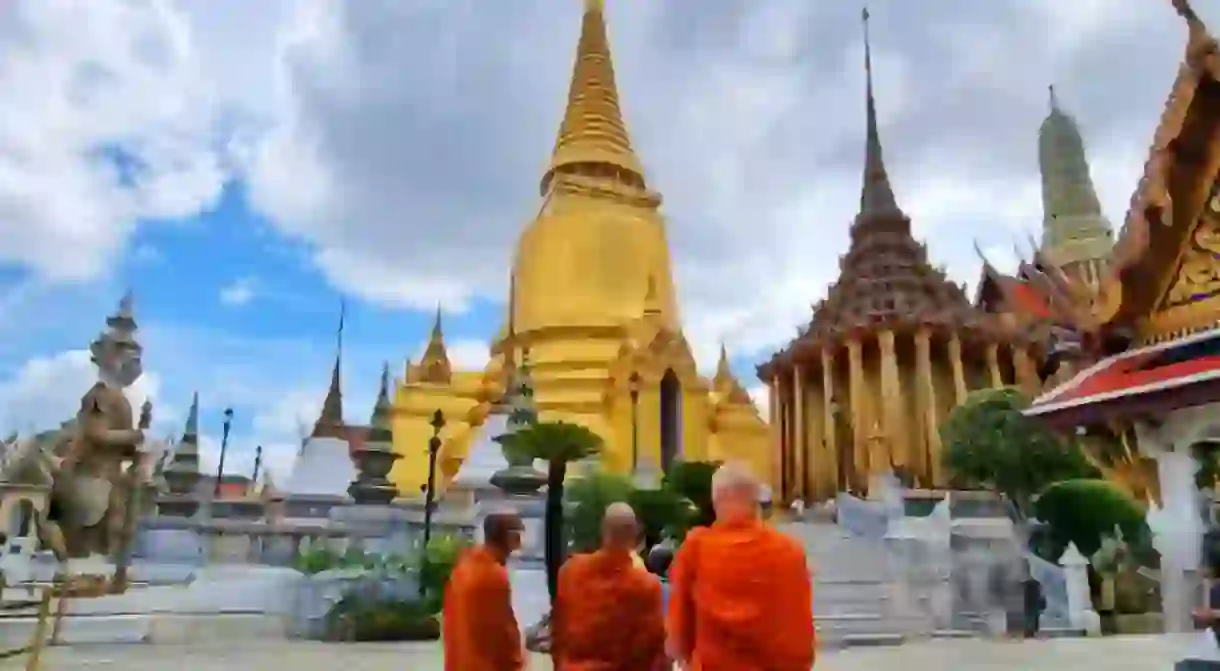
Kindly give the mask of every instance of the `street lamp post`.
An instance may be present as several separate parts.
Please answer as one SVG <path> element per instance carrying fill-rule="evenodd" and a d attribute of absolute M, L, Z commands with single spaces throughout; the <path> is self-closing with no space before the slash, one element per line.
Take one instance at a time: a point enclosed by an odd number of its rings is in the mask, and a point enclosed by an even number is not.
<path fill-rule="evenodd" d="M 224 410 L 224 420 L 222 432 L 222 443 L 219 458 L 217 473 L 213 491 L 213 499 L 218 500 L 220 496 L 228 440 L 231 428 L 231 424 L 233 416 L 233 411 L 231 407 Z"/>
<path fill-rule="evenodd" d="M 256 449 L 253 472 L 251 479 L 251 489 L 257 488 L 257 485 L 260 473 L 262 462 L 262 455 L 263 449 L 260 444 Z"/>
<path fill-rule="evenodd" d="M 629 379 L 629 391 L 631 403 L 631 465 L 633 473 L 637 470 L 639 453 L 638 448 L 638 407 L 640 380 L 638 373 L 633 372 Z"/>
<path fill-rule="evenodd" d="M 445 424 L 445 420 L 442 411 L 438 409 L 434 413 L 430 423 L 433 429 L 433 434 L 428 443 L 428 466 L 427 483 L 424 487 L 424 493 L 425 497 L 423 541 L 421 551 L 421 564 L 427 566 L 427 549 L 431 541 L 432 519 L 435 498 L 436 476 L 436 463 L 439 451 L 442 444 L 440 433 Z M 425 581 L 419 580 L 420 597 L 425 595 Z"/>

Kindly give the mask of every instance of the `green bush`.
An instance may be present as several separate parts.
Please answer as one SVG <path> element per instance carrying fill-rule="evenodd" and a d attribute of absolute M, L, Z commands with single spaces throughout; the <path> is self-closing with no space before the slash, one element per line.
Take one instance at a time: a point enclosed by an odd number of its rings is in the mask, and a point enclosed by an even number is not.
<path fill-rule="evenodd" d="M 593 471 L 574 481 L 566 487 L 565 497 L 568 503 L 567 521 L 570 546 L 574 552 L 592 552 L 600 546 L 600 528 L 603 515 L 608 505 L 618 502 L 630 502 L 635 489 L 633 482 L 626 476 L 599 471 Z"/>
<path fill-rule="evenodd" d="M 1073 542 L 1084 556 L 1091 556 L 1101 548 L 1103 537 L 1113 534 L 1116 525 L 1122 532 L 1124 538 L 1134 553 L 1140 554 L 1140 549 L 1148 547 L 1150 536 L 1144 517 L 1144 512 L 1137 503 L 1124 492 L 1106 481 L 1098 479 L 1078 479 L 1059 482 L 1047 487 L 1032 505 L 1036 517 L 1048 526 L 1048 553 L 1059 553 Z"/>
<path fill-rule="evenodd" d="M 420 581 L 424 595 L 424 605 L 433 613 L 439 612 L 443 604 L 444 591 L 461 552 L 470 544 L 465 538 L 451 534 L 444 534 L 431 538 L 419 562 Z"/>
<path fill-rule="evenodd" d="M 712 504 L 711 485 L 713 475 L 720 466 L 720 462 L 681 461 L 674 464 L 664 478 L 663 487 L 690 501 L 696 510 L 689 522 L 690 526 L 710 526 L 715 520 L 715 512 Z"/>
<path fill-rule="evenodd" d="M 351 592 L 334 604 L 327 615 L 327 639 L 334 641 L 369 642 L 394 641 L 420 641 L 437 640 L 440 636 L 440 625 L 437 617 L 425 600 L 372 598 L 358 592 Z"/>
<path fill-rule="evenodd" d="M 640 522 L 645 539 L 645 550 L 668 536 L 681 537 L 689 525 L 691 517 L 691 502 L 666 486 L 659 489 L 638 489 L 628 476 L 595 471 L 568 485 L 566 493 L 569 509 L 567 513 L 568 534 L 572 551 L 589 552 L 597 549 L 601 542 L 600 534 L 602 518 L 607 507 L 612 503 L 625 502 L 632 506 Z"/>

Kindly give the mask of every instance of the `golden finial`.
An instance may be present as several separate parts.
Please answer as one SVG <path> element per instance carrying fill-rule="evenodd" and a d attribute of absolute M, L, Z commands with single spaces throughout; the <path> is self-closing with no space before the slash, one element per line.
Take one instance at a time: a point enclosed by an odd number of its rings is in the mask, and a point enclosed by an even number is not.
<path fill-rule="evenodd" d="M 439 384 L 448 383 L 451 379 L 452 371 L 450 362 L 447 355 L 447 348 L 444 341 L 442 322 L 442 313 L 440 305 L 438 304 L 429 340 L 419 365 L 422 381 Z"/>
<path fill-rule="evenodd" d="M 567 105 L 549 166 L 542 180 L 540 192 L 546 195 L 555 172 L 566 166 L 585 164 L 598 164 L 614 166 L 643 182 L 643 169 L 633 150 L 621 113 L 601 0 L 585 0 L 584 12 Z"/>

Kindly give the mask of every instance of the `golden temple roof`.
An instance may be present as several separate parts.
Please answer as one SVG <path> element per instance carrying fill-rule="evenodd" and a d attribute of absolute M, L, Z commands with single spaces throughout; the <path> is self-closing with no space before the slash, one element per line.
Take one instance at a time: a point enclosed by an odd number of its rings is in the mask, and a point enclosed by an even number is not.
<path fill-rule="evenodd" d="M 452 367 L 448 356 L 443 334 L 441 309 L 438 305 L 428 344 L 417 368 L 420 373 L 418 380 L 436 384 L 444 384 L 450 382 L 452 375 Z"/>
<path fill-rule="evenodd" d="M 602 0 L 586 0 L 567 105 L 549 166 L 542 180 L 541 191 L 545 194 L 555 173 L 567 166 L 597 164 L 613 166 L 643 181 L 643 168 L 631 145 L 621 112 L 608 40 Z"/>
<path fill-rule="evenodd" d="M 1151 341 L 1171 337 L 1215 324 L 1215 305 L 1198 299 L 1196 307 L 1184 305 L 1153 315 L 1159 296 L 1157 283 L 1146 281 L 1149 276 L 1162 274 L 1178 263 L 1178 253 L 1191 243 L 1190 239 L 1205 199 L 1194 197 L 1206 188 L 1212 177 L 1200 169 L 1208 162 L 1200 156 L 1214 151 L 1211 133 L 1218 125 L 1202 92 L 1220 85 L 1220 46 L 1187 0 L 1171 0 L 1173 7 L 1187 24 L 1188 36 L 1184 56 L 1153 137 L 1142 176 L 1132 196 L 1130 207 L 1111 259 L 1108 278 L 1104 281 L 1094 309 L 1097 321 L 1112 328 L 1122 328 L 1144 322 L 1142 338 Z"/>

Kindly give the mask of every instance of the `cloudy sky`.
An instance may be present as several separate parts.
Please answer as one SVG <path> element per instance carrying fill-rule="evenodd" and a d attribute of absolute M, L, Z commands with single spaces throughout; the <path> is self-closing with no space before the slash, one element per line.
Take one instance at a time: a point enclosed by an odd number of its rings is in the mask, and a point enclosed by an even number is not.
<path fill-rule="evenodd" d="M 399 371 L 405 358 L 420 354 L 435 305 L 444 305 L 451 356 L 472 367 L 486 360 L 486 342 L 501 321 L 512 242 L 538 206 L 536 189 L 562 112 L 582 5 L 576 0 L 11 0 L 0 5 L 0 322 L 0 430 L 42 428 L 70 415 L 93 376 L 84 350 L 125 288 L 135 289 L 148 370 L 139 392 L 155 397 L 159 432 L 179 431 L 192 390 L 200 391 L 208 446 L 217 443 L 223 407 L 235 408 L 233 469 L 248 471 L 254 444 L 262 443 L 275 468 L 287 468 L 300 424 L 315 419 L 327 378 L 341 296 L 348 301 L 344 372 L 349 420 L 366 420 L 383 359 Z M 607 0 L 611 37 L 627 121 L 652 183 L 664 194 L 686 330 L 706 368 L 723 339 L 744 382 L 754 385 L 753 365 L 790 337 L 835 275 L 858 199 L 863 139 L 862 43 L 857 3 L 823 0 Z M 977 276 L 976 240 L 999 265 L 1013 263 L 1015 246 L 1041 225 L 1035 141 L 1051 82 L 1082 127 L 1106 214 L 1120 222 L 1184 45 L 1185 28 L 1166 0 L 875 0 L 871 3 L 877 92 L 887 160 L 899 199 L 936 260 L 961 282 Z M 1196 0 L 1197 10 L 1220 26 L 1220 3 Z"/>

